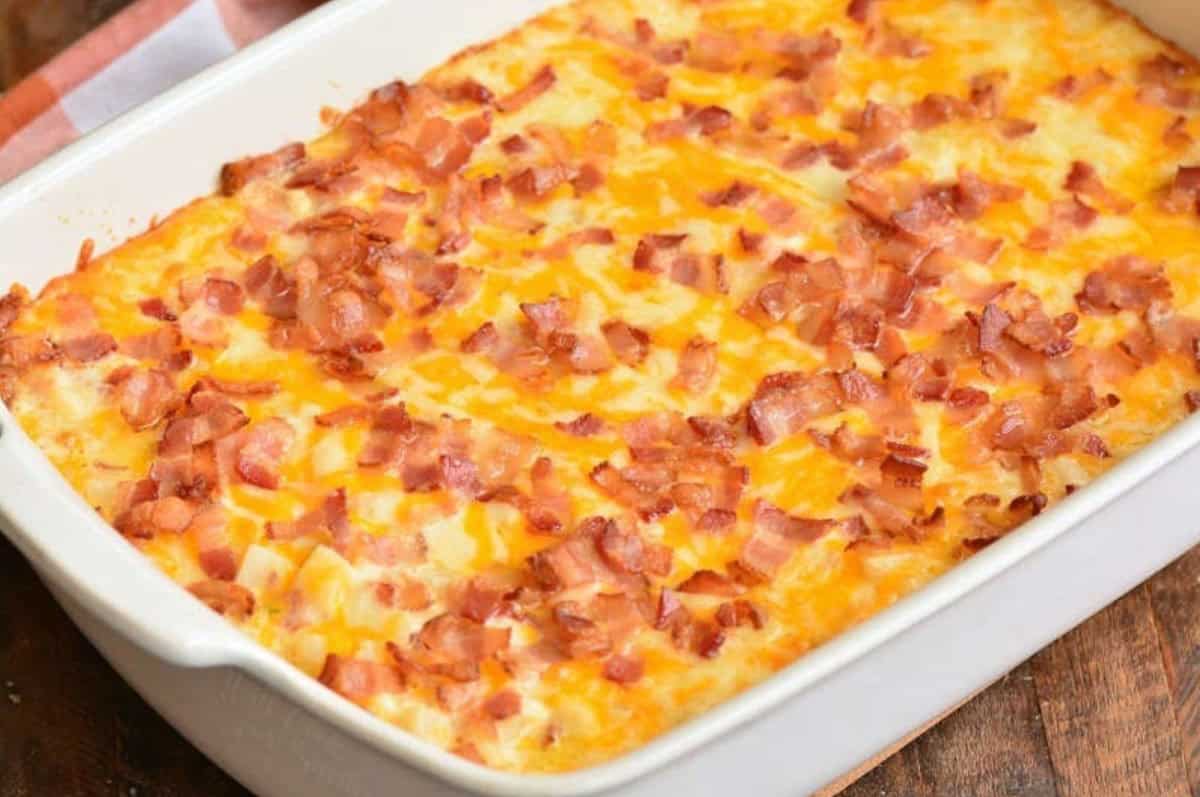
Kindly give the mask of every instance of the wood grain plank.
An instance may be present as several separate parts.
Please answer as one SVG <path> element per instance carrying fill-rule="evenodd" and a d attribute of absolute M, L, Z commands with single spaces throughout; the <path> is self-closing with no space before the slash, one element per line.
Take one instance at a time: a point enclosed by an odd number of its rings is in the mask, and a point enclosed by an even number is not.
<path fill-rule="evenodd" d="M 247 797 L 247 792 L 207 760 L 140 699 L 101 658 L 60 609 L 27 564 L 5 539 L 0 540 L 0 797 L 38 797 L 88 795 L 154 795 L 158 797 Z"/>
<path fill-rule="evenodd" d="M 1037 698 L 1028 664 L 1023 664 L 843 792 L 841 797 L 882 797 L 886 795 L 918 795 L 932 797 L 1013 797 L 1053 797 L 1057 795 L 1055 779 L 1038 709 Z"/>
<path fill-rule="evenodd" d="M 1104 795 L 1108 797 L 1186 797 L 1190 793 L 1170 691 L 1146 585 L 1141 586 L 1032 658 L 1032 670 L 1049 748 L 1061 797 Z"/>
<path fill-rule="evenodd" d="M 1148 584 L 1151 606 L 1157 625 L 1168 684 L 1173 698 L 1182 751 L 1192 794 L 1200 794 L 1200 547 L 1189 552 L 1159 574 Z"/>

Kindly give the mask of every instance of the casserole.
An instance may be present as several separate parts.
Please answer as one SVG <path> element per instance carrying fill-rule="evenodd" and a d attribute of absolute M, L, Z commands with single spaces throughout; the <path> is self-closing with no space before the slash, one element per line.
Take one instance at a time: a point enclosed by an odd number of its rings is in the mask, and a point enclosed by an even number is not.
<path fill-rule="evenodd" d="M 1083 507 L 1074 511 L 1085 511 L 1089 507 L 1095 507 L 1099 496 L 1103 495 L 1106 488 L 1114 482 L 1120 485 L 1121 479 L 1109 479 L 1105 481 L 1098 482 L 1096 486 L 1077 497 L 1071 499 L 1064 504 L 1064 509 L 1047 515 L 1042 519 L 1032 524 L 1021 532 L 1022 540 L 1036 535 L 1030 529 L 1043 529 L 1053 525 L 1045 522 L 1045 518 L 1055 518 L 1058 522 L 1062 522 L 1062 518 L 1071 516 L 1065 511 L 1068 506 L 1072 508 Z M 190 640 L 192 647 L 192 654 L 198 656 L 206 655 L 218 658 L 222 655 L 220 651 L 224 641 L 218 641 L 222 633 L 213 628 L 212 636 L 205 634 L 194 637 Z M 691 730 L 693 737 L 696 732 L 696 728 L 705 723 L 701 722 L 684 728 L 677 734 L 668 735 L 660 740 L 663 744 L 655 743 L 638 752 L 644 752 L 653 750 L 657 744 L 660 750 L 665 744 L 669 747 L 674 735 L 674 743 L 678 744 L 681 737 L 685 739 L 688 735 L 687 731 Z M 833 651 L 835 655 L 838 649 L 836 642 L 816 653 L 808 662 L 821 661 L 821 654 Z M 172 644 L 170 640 L 163 640 L 160 635 L 157 641 L 153 638 L 142 640 L 154 644 L 158 645 L 160 653 Z M 576 780 L 586 782 L 588 774 L 592 776 L 593 782 L 598 778 L 602 770 L 594 770 L 578 774 Z M 1169 447 L 1161 444 L 1156 444 L 1153 448 L 1158 451 L 1158 456 L 1163 456 L 1169 452 Z M 638 754 L 636 753 L 616 764 L 612 769 L 620 769 L 619 765 L 638 760 Z M 1125 466 L 1113 472 L 1112 476 L 1117 476 L 1118 473 L 1125 474 L 1122 478 L 1129 479 L 1128 473 L 1131 469 Z M 549 788 L 561 785 L 561 778 L 558 784 L 552 779 L 545 779 L 540 782 Z M 19 433 L 8 429 L 6 433 L 6 439 L 19 438 Z M 116 599 L 122 591 L 119 587 L 111 590 L 116 594 L 107 595 L 107 599 Z M 989 551 L 986 561 L 994 562 L 1000 559 L 999 555 L 994 555 Z M 1010 550 L 1014 547 L 1006 542 L 1007 547 L 1000 546 L 995 550 Z M 1173 432 L 1174 437 L 1170 436 L 1163 439 L 1162 443 L 1178 438 L 1177 434 Z M 953 573 L 946 581 L 940 582 L 938 586 L 948 583 L 953 583 Z M 1143 461 L 1148 458 L 1139 456 L 1142 459 L 1135 458 L 1130 461 L 1129 465 L 1139 461 Z M 156 605 L 155 609 L 167 609 L 170 603 L 164 602 L 161 607 Z M 204 629 L 205 625 L 196 625 L 195 629 Z M 267 666 L 267 662 L 259 662 L 258 666 Z M 1179 431 L 1190 427 L 1184 425 Z M 794 786 L 796 782 L 794 777 L 791 782 Z M 1148 453 L 1152 450 L 1148 448 L 1144 453 Z M 760 696 L 764 692 L 756 690 Z M 734 701 L 730 706 L 735 705 L 738 701 Z M 874 628 L 878 629 L 879 625 L 875 625 Z M 250 656 L 249 651 L 244 654 Z M 754 693 L 747 693 L 747 697 Z M 530 784 L 527 788 L 534 788 Z M 183 628 L 192 626 L 179 626 Z M 1089 500 L 1083 500 L 1086 496 Z M 17 482 L 10 482 L 11 485 Z M 143 627 L 143 630 L 150 631 Z M 34 478 L 33 474 L 29 478 Z M 869 627 L 864 625 L 864 629 Z M 776 773 L 781 775 L 785 773 Z"/>

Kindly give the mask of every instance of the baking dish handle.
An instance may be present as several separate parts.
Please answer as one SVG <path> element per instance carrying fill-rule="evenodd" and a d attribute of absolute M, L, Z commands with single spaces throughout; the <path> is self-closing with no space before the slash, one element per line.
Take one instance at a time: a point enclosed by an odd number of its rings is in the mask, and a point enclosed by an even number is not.
<path fill-rule="evenodd" d="M 8 411 L 0 402 L 0 527 L 49 585 L 153 655 L 179 666 L 213 666 L 233 661 L 246 641 L 238 632 L 185 591 L 178 588 L 119 535 L 70 486 L 17 425 Z"/>

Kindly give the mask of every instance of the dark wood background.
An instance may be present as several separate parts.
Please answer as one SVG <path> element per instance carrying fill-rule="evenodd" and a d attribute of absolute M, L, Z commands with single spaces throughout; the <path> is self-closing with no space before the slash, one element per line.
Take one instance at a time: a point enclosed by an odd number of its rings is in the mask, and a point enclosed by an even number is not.
<path fill-rule="evenodd" d="M 1034 657 L 865 774 L 839 797 L 1186 797 L 1200 797 L 1200 553 L 1197 549 Z M 0 797 L 69 797 L 99 795 L 183 797 L 239 797 L 247 793 L 181 738 L 114 673 L 73 626 L 17 552 L 0 539 Z M 0 0 L 0 91 L 130 1 L 126 0 Z"/>

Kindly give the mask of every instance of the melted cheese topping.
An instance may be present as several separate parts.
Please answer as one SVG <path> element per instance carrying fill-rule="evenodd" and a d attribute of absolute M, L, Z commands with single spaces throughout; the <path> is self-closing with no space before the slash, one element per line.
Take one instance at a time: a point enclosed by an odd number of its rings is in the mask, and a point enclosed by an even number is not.
<path fill-rule="evenodd" d="M 491 129 L 461 171 L 467 179 L 512 174 L 514 158 L 500 143 L 541 123 L 555 126 L 573 159 L 590 152 L 604 181 L 582 195 L 565 182 L 540 199 L 513 204 L 541 223 L 533 233 L 486 221 L 473 225 L 469 244 L 445 258 L 482 275 L 468 300 L 421 314 L 396 310 L 377 331 L 385 353 L 364 356 L 374 370 L 369 385 L 333 377 L 314 353 L 270 345 L 272 320 L 254 300 L 224 320 L 226 345 L 186 344 L 194 359 L 171 377 L 182 392 L 202 377 L 277 382 L 273 395 L 233 399 L 252 422 L 283 418 L 295 433 L 274 490 L 233 479 L 218 492 L 240 583 L 255 599 L 240 628 L 314 677 L 332 655 L 387 663 L 389 642 L 404 649 L 428 621 L 450 610 L 463 583 L 479 573 L 525 572 L 527 558 L 561 539 L 535 530 L 510 503 L 466 500 L 447 490 L 408 492 L 395 469 L 358 466 L 371 422 L 323 427 L 314 418 L 391 387 L 413 417 L 433 421 L 444 414 L 521 437 L 552 462 L 577 518 L 630 514 L 588 476 L 601 461 L 629 462 L 618 427 L 653 412 L 724 416 L 739 412 L 768 374 L 830 368 L 830 350 L 800 339 L 792 322 L 764 323 L 737 312 L 770 277 L 768 252 L 842 257 L 837 241 L 849 217 L 847 173 L 822 158 L 803 168 L 783 169 L 761 152 L 695 133 L 649 142 L 646 128 L 681 116 L 683 105 L 724 107 L 744 129 L 765 98 L 788 87 L 775 66 L 714 71 L 691 62 L 650 65 L 670 77 L 664 96 L 642 100 L 634 94 L 635 17 L 650 19 L 658 41 L 696 40 L 701 30 L 735 37 L 739 59 L 772 64 L 764 33 L 837 36 L 836 86 L 817 114 L 772 115 L 769 131 L 795 142 L 857 142 L 845 121 L 867 102 L 905 108 L 934 93 L 965 98 L 973 76 L 1004 70 L 1004 116 L 1037 124 L 1034 133 L 1010 139 L 994 119 L 961 119 L 899 134 L 908 159 L 884 172 L 887 178 L 953 183 L 960 168 L 1025 191 L 1021 199 L 993 204 L 972 226 L 1005 246 L 990 264 L 953 260 L 957 272 L 980 285 L 1012 282 L 1038 298 L 1049 317 L 1077 313 L 1076 349 L 1113 345 L 1140 324 L 1138 312 L 1087 313 L 1076 302 L 1086 276 L 1115 255 L 1137 255 L 1164 266 L 1176 314 L 1200 318 L 1200 225 L 1193 214 L 1167 214 L 1155 200 L 1197 146 L 1168 146 L 1162 135 L 1181 113 L 1139 100 L 1138 65 L 1169 47 L 1094 0 L 994 0 L 975 3 L 905 0 L 880 1 L 868 26 L 846 17 L 846 0 L 582 1 L 545 14 L 493 44 L 464 53 L 425 77 L 430 86 L 475 79 L 500 98 L 521 88 L 547 63 L 556 71 L 555 85 L 514 112 L 492 112 Z M 1039 491 L 1053 501 L 1145 444 L 1186 414 L 1183 394 L 1200 383 L 1187 352 L 1166 351 L 1150 363 L 1094 381 L 1098 393 L 1119 397 L 1075 427 L 1098 435 L 1112 457 L 1075 449 L 1043 459 L 1034 490 L 1011 461 L 979 452 L 980 419 L 957 423 L 943 401 L 915 402 L 916 430 L 902 442 L 927 449 L 921 486 L 924 511 L 944 507 L 944 523 L 912 538 L 871 533 L 872 544 L 848 545 L 853 536 L 844 526 L 796 548 L 777 574 L 742 594 L 766 615 L 764 627 L 730 627 L 716 656 L 699 656 L 647 622 L 620 645 L 645 666 L 641 678 L 624 685 L 603 676 L 603 655 L 564 657 L 544 670 L 488 657 L 475 680 L 410 678 L 408 688 L 363 696 L 365 708 L 427 739 L 514 771 L 562 771 L 606 761 L 735 694 L 928 582 L 970 553 L 963 541 L 979 534 L 966 500 L 981 493 L 999 497 L 994 523 L 1014 497 Z M 338 206 L 378 211 L 384 188 L 425 193 L 424 205 L 406 210 L 404 245 L 430 253 L 440 244 L 438 219 L 451 213 L 444 182 L 424 180 L 413 169 L 365 167 L 331 191 L 282 187 L 292 172 L 253 180 L 235 195 L 201 198 L 137 239 L 55 281 L 20 313 L 9 334 L 64 338 L 63 296 L 86 296 L 97 328 L 123 342 L 163 324 L 136 309 L 140 300 L 162 296 L 178 314 L 180 281 L 222 275 L 237 282 L 264 253 L 290 268 L 314 244 L 291 223 Z M 156 458 L 163 427 L 132 430 L 106 381 L 117 368 L 145 365 L 121 350 L 91 362 L 20 367 L 10 406 L 26 430 L 87 500 L 115 522 L 120 485 L 146 476 Z M 843 521 L 862 512 L 841 497 L 874 466 L 845 461 L 801 431 L 764 446 L 742 439 L 735 456 L 750 472 L 733 528 L 723 535 L 697 532 L 679 511 L 636 523 L 644 539 L 673 549 L 670 573 L 652 578 L 654 589 L 678 584 L 699 569 L 725 572 L 753 531 L 755 501 L 767 500 L 795 516 Z M 520 304 L 554 296 L 573 302 L 575 332 L 599 338 L 601 323 L 617 317 L 650 333 L 649 356 L 636 368 L 622 363 L 596 374 L 566 373 L 537 389 L 459 343 L 487 321 L 508 330 L 521 320 Z M 266 524 L 294 520 L 344 488 L 351 525 L 377 539 L 423 537 L 426 554 L 390 564 L 345 554 L 325 535 L 272 540 Z M 1044 252 L 1021 245 L 1046 220 L 1074 160 L 1092 164 L 1109 190 L 1136 203 L 1130 213 L 1110 213 Z M 722 255 L 729 292 L 703 291 L 631 266 L 639 240 L 654 233 L 687 233 L 686 251 Z M 160 533 L 133 542 L 184 586 L 208 579 L 194 534 Z M 680 350 L 696 335 L 718 343 L 715 374 L 708 388 L 692 393 L 673 384 Z M 701 197 L 739 180 L 792 205 L 794 224 L 770 224 L 752 203 L 713 207 Z M 1001 401 L 1037 393 L 1042 386 L 1017 379 L 990 379 L 977 368 L 954 376 Z M 830 434 L 842 424 L 862 434 L 887 433 L 870 413 L 850 404 L 807 425 Z M 391 607 L 378 599 L 379 582 L 423 585 L 430 600 L 424 608 Z M 1053 95 L 1055 82 L 1102 68 L 1114 78 L 1071 101 Z M 309 159 L 334 159 L 354 145 L 354 132 L 343 123 L 307 149 Z M 590 226 L 612 230 L 613 243 L 569 246 L 550 256 L 530 254 Z M 880 54 L 868 36 L 917 36 L 928 51 L 920 58 Z M 542 632 L 538 625 L 507 615 L 488 624 L 511 629 L 510 650 L 533 649 Z M 947 326 L 982 307 L 942 285 L 928 294 L 946 309 Z M 505 688 L 520 695 L 519 712 L 487 722 L 478 705 Z M 606 432 L 578 438 L 555 427 L 588 411 L 605 421 Z M 913 352 L 934 346 L 938 330 L 919 326 L 899 332 Z M 710 617 L 724 598 L 686 594 L 684 603 L 698 617 Z M 878 377 L 886 368 L 875 351 L 852 353 L 859 370 Z M 268 231 L 262 247 L 239 247 L 235 233 L 256 225 Z M 456 123 L 480 112 L 471 102 L 452 102 L 442 113 Z M 748 254 L 738 242 L 738 229 L 766 237 L 763 252 Z M 1182 114 L 1184 131 L 1200 133 L 1190 114 Z M 432 345 L 410 343 L 424 329 Z"/>

